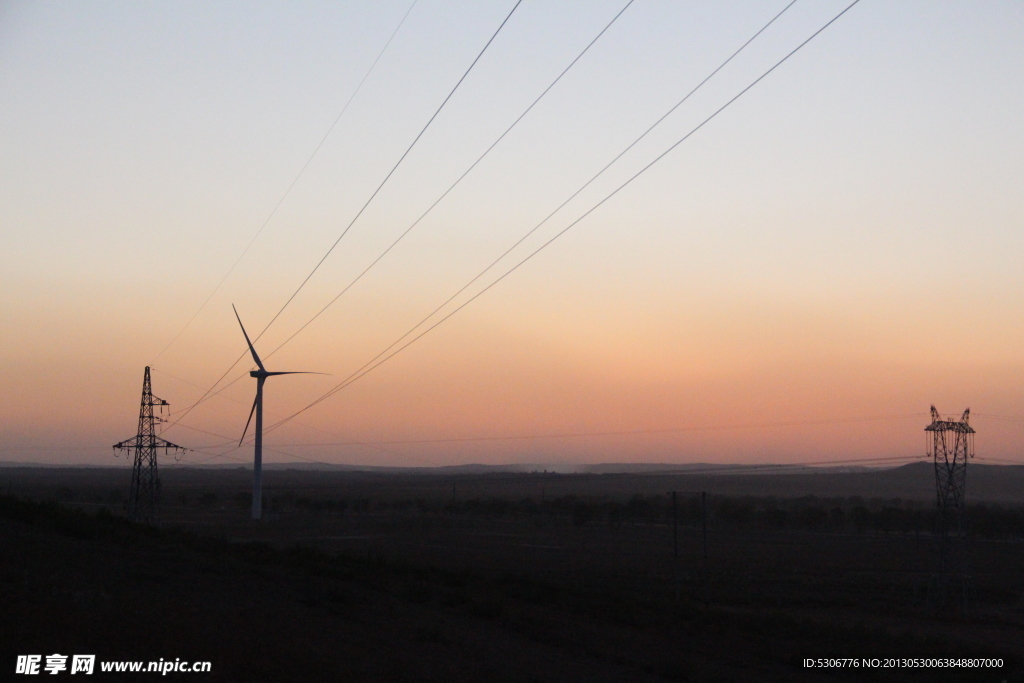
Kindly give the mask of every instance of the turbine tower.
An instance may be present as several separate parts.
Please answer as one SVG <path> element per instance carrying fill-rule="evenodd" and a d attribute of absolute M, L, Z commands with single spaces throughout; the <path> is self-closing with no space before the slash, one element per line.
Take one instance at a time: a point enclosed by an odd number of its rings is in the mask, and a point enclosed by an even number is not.
<path fill-rule="evenodd" d="M 263 426 L 263 387 L 267 378 L 271 376 L 293 374 L 324 374 L 298 371 L 271 372 L 266 370 L 246 332 L 236 308 L 232 303 L 233 308 L 254 361 L 259 369 L 250 372 L 250 376 L 257 380 L 257 386 L 255 400 L 239 443 L 241 446 L 254 412 L 256 417 L 254 445 L 254 474 L 252 508 L 252 519 L 259 520 L 262 516 L 262 448 Z"/>

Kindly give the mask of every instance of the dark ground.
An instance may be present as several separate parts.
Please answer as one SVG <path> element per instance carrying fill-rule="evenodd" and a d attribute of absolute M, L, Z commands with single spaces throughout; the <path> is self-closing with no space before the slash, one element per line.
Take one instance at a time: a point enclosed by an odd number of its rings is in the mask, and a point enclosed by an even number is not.
<path fill-rule="evenodd" d="M 99 660 L 209 659 L 213 673 L 169 676 L 224 681 L 638 681 L 937 680 L 1024 681 L 1024 512 L 1019 506 L 1020 468 L 975 468 L 968 483 L 976 500 L 990 503 L 972 508 L 967 614 L 949 599 L 940 609 L 933 581 L 936 552 L 927 468 L 913 466 L 885 472 L 767 477 L 732 476 L 492 474 L 446 476 L 270 471 L 265 476 L 269 520 L 255 525 L 247 517 L 250 471 L 169 469 L 163 473 L 163 524 L 157 531 L 119 519 L 130 479 L 128 470 L 15 468 L 0 469 L 0 665 L 13 672 L 15 654 L 94 653 Z M 799 664 L 804 657 L 969 657 L 1003 657 L 1004 668 L 983 670 L 807 670 Z M 708 491 L 708 572 L 705 576 L 699 495 L 679 495 L 679 559 L 674 561 L 668 490 Z"/>

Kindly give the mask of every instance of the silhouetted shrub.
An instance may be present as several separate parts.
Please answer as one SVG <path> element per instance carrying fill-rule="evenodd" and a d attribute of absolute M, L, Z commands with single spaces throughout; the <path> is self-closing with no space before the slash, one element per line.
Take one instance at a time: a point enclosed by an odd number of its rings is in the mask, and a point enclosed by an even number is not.
<path fill-rule="evenodd" d="M 746 500 L 723 499 L 718 505 L 716 511 L 716 518 L 727 524 L 735 526 L 739 528 L 746 528 L 750 526 L 754 518 L 754 508 L 750 501 Z"/>
<path fill-rule="evenodd" d="M 857 505 L 851 510 L 850 517 L 855 529 L 860 532 L 868 529 L 871 523 L 871 515 L 867 508 L 862 505 Z"/>
<path fill-rule="evenodd" d="M 579 527 L 585 525 L 596 516 L 594 506 L 583 502 L 577 502 L 573 509 L 572 516 L 573 525 Z"/>
<path fill-rule="evenodd" d="M 345 512 L 348 507 L 348 500 L 328 500 L 324 502 L 324 506 L 327 511 L 340 514 Z"/>
<path fill-rule="evenodd" d="M 812 506 L 804 507 L 797 512 L 797 522 L 801 528 L 809 530 L 817 530 L 823 527 L 825 521 L 828 517 L 828 513 L 823 509 L 816 506 Z"/>

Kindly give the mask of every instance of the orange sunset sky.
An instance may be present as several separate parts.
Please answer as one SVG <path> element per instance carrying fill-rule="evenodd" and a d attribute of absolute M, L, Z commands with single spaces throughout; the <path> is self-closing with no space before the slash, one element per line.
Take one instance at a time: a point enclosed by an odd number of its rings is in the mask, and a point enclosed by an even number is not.
<path fill-rule="evenodd" d="M 1024 6 L 1018 3 L 892 2 L 862 1 L 652 167 L 513 273 L 391 360 L 268 434 L 266 461 L 402 466 L 529 462 L 559 467 L 602 462 L 787 463 L 920 456 L 931 403 L 946 415 L 971 407 L 979 459 L 1024 461 L 1024 137 Z M 406 1 L 393 3 L 0 3 L 0 303 L 0 461 L 119 465 L 109 446 L 135 433 L 143 368 L 152 365 L 154 392 L 172 403 L 164 438 L 190 448 L 180 463 L 234 464 L 251 460 L 251 447 L 236 448 L 255 391 L 244 343 L 231 303 L 254 336 L 268 325 L 398 162 L 516 3 Z M 628 3 L 623 1 L 541 3 L 524 0 L 352 227 L 256 344 L 270 370 L 311 370 L 330 374 L 271 378 L 265 393 L 269 424 L 307 407 L 389 346 L 560 205 L 778 13 L 778 19 L 669 117 L 445 310 L 452 310 L 596 205 L 843 10 L 850 2 L 662 2 L 635 0 L 509 134 L 389 253 L 297 336 L 291 337 L 429 208 Z M 187 412 L 211 388 L 220 392 Z"/>

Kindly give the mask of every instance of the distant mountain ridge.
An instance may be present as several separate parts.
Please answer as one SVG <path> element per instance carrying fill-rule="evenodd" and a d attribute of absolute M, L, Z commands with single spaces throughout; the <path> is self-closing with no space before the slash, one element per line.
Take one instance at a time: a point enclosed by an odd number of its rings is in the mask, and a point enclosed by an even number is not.
<path fill-rule="evenodd" d="M 526 492 L 546 482 L 549 492 L 587 496 L 618 495 L 662 495 L 671 490 L 732 496 L 825 497 L 859 497 L 882 500 L 909 499 L 935 504 L 935 474 L 931 462 L 924 461 L 893 467 L 816 467 L 792 465 L 759 466 L 749 465 L 690 464 L 680 465 L 657 463 L 583 465 L 573 469 L 539 464 L 490 465 L 472 464 L 443 467 L 398 468 L 316 464 L 271 464 L 266 470 L 281 481 L 330 480 L 340 484 L 356 480 L 417 486 L 445 480 L 451 486 L 464 478 L 474 486 L 502 490 L 503 481 Z M 21 479 L 34 480 L 52 488 L 66 485 L 63 480 L 84 481 L 128 480 L 130 468 L 124 465 L 103 467 L 44 465 L 36 463 L 0 463 L 0 491 Z M 1024 465 L 970 464 L 967 477 L 967 498 L 970 503 L 1024 504 Z M 168 482 L 195 477 L 218 481 L 251 482 L 251 467 L 235 464 L 228 466 L 176 466 L 163 468 L 162 475 Z"/>

